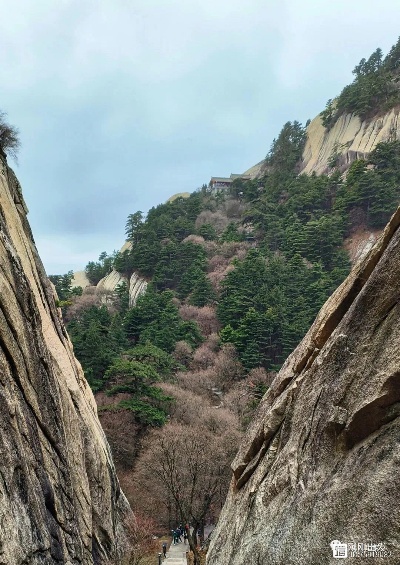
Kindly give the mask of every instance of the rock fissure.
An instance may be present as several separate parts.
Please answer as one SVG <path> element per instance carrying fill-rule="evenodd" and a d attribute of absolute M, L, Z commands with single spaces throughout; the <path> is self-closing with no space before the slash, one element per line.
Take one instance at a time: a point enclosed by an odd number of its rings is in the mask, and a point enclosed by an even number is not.
<path fill-rule="evenodd" d="M 3 342 L 0 346 L 7 360 L 14 378 L 14 380 L 23 398 L 26 405 L 29 409 L 35 420 L 43 435 L 49 443 L 54 451 L 57 455 L 60 461 L 65 461 L 64 456 L 58 447 L 57 439 L 52 437 L 52 435 L 46 425 L 44 425 L 40 418 L 36 413 L 35 409 L 28 399 L 24 390 L 19 374 L 17 367 L 15 363 L 12 355 Z"/>

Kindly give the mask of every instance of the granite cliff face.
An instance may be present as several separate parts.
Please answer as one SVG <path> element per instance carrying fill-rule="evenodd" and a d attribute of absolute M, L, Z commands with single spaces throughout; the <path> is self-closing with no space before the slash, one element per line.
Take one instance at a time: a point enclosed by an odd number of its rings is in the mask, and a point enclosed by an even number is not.
<path fill-rule="evenodd" d="M 361 120 L 356 114 L 345 114 L 339 117 L 329 130 L 325 128 L 319 115 L 312 120 L 307 128 L 307 138 L 303 152 L 300 172 L 308 174 L 314 173 L 321 174 L 329 172 L 329 162 L 334 155 L 338 158 L 336 164 L 341 171 L 345 171 L 355 159 L 366 159 L 378 143 L 393 140 L 400 139 L 400 121 L 399 116 L 400 108 L 396 107 L 384 114 L 380 114 L 367 120 Z M 261 177 L 266 172 L 265 161 L 261 161 L 244 172 L 245 175 L 250 175 L 252 179 Z"/>
<path fill-rule="evenodd" d="M 354 160 L 368 157 L 378 143 L 400 138 L 400 131 L 399 108 L 395 108 L 385 114 L 363 121 L 356 114 L 346 114 L 339 117 L 331 129 L 327 130 L 322 123 L 321 117 L 317 116 L 309 125 L 307 129 L 307 138 L 303 154 L 302 172 L 309 174 L 313 172 L 320 174 L 328 172 L 330 160 L 335 154 L 338 158 L 337 163 L 340 169 L 345 171 Z"/>
<path fill-rule="evenodd" d="M 383 543 L 391 555 L 381 560 L 390 565 L 397 565 L 400 561 L 399 510 L 398 506 L 400 449 L 400 207 L 375 245 L 327 302 L 302 342 L 287 360 L 263 399 L 233 464 L 234 475 L 230 491 L 211 544 L 207 559 L 208 565 L 299 565 L 336 563 L 330 545 L 335 539 L 345 543 Z M 370 562 L 365 556 L 359 562 Z"/>
<path fill-rule="evenodd" d="M 18 182 L 4 158 L 0 156 L 0 501 L 0 565 L 41 564 L 102 564 L 121 553 L 126 545 L 122 523 L 125 514 L 130 512 L 126 499 L 120 490 L 109 448 L 98 420 L 93 396 L 76 359 L 56 306 L 54 295 L 37 253 L 26 218 L 26 209 Z"/>

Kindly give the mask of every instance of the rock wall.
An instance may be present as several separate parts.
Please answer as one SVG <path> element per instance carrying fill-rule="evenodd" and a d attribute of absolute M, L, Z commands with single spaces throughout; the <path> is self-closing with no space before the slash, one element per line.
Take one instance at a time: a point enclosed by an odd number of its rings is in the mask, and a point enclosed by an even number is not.
<path fill-rule="evenodd" d="M 72 288 L 79 287 L 79 286 L 83 289 L 90 285 L 90 282 L 86 275 L 85 271 L 77 271 L 79 272 L 74 272 L 74 275 L 72 281 Z"/>
<path fill-rule="evenodd" d="M 128 282 L 126 278 L 118 272 L 113 269 L 107 276 L 100 280 L 96 287 L 96 292 L 104 293 L 104 303 L 107 303 L 108 299 L 107 294 L 114 292 L 118 285 L 124 282 Z M 134 307 L 139 296 L 144 293 L 148 285 L 147 281 L 142 278 L 137 274 L 133 273 L 129 280 L 129 306 L 130 308 Z"/>
<path fill-rule="evenodd" d="M 123 516 L 131 511 L 120 489 L 108 445 L 98 420 L 94 399 L 79 364 L 74 357 L 71 345 L 57 310 L 53 293 L 37 253 L 26 218 L 26 210 L 19 184 L 4 158 L 0 158 L 0 501 L 0 565 L 45 564 L 101 564 L 122 552 L 126 543 L 122 524 Z"/>
<path fill-rule="evenodd" d="M 302 158 L 301 172 L 309 174 L 313 173 L 322 174 L 328 172 L 329 168 L 328 164 L 333 155 L 337 155 L 339 168 L 344 172 L 355 159 L 366 158 L 379 142 L 400 139 L 400 121 L 399 116 L 400 108 L 397 107 L 383 115 L 379 115 L 371 119 L 362 121 L 359 117 L 353 114 L 342 115 L 329 131 L 325 129 L 319 115 L 311 121 L 307 129 L 307 138 Z M 244 172 L 253 178 L 258 178 L 266 172 L 264 160 Z"/>
<path fill-rule="evenodd" d="M 207 559 L 207 565 L 300 565 L 337 563 L 330 545 L 335 539 L 345 544 L 349 555 L 353 544 L 384 544 L 390 555 L 380 560 L 388 565 L 400 564 L 399 507 L 398 503 L 400 447 L 400 207 L 375 245 L 323 307 L 303 341 L 289 357 L 263 399 L 232 466 L 234 474 L 230 491 L 212 540 Z M 357 562 L 365 563 L 371 560 L 367 557 L 359 557 Z"/>
<path fill-rule="evenodd" d="M 127 282 L 125 277 L 115 270 L 113 269 L 108 275 L 100 280 L 97 285 L 96 288 L 97 291 L 105 293 L 113 293 L 118 286 L 124 282 Z"/>
<path fill-rule="evenodd" d="M 343 115 L 337 120 L 332 128 L 328 132 L 323 126 L 320 116 L 316 117 L 307 128 L 307 139 L 303 154 L 303 161 L 302 172 L 309 174 L 313 172 L 320 174 L 327 172 L 329 167 L 328 162 L 334 154 L 338 155 L 338 165 L 345 170 L 355 159 L 366 158 L 379 142 L 400 138 L 400 131 L 399 108 L 394 108 L 390 112 L 362 122 L 358 116 L 351 114 Z"/>
<path fill-rule="evenodd" d="M 96 291 L 103 294 L 103 302 L 107 303 L 109 299 L 109 295 L 113 293 L 118 286 L 124 282 L 128 283 L 127 278 L 112 268 L 112 271 L 105 277 L 100 280 L 96 286 Z M 142 278 L 137 274 L 133 273 L 129 280 L 129 308 L 135 306 L 138 297 L 145 292 L 148 284 L 146 280 Z M 72 282 L 72 287 L 80 286 L 84 288 L 91 285 L 84 271 L 74 272 L 74 278 Z M 122 253 L 132 247 L 132 242 L 125 242 L 120 251 Z"/>
<path fill-rule="evenodd" d="M 134 307 L 139 296 L 145 292 L 148 284 L 145 280 L 140 277 L 135 273 L 133 273 L 130 279 L 129 294 L 129 307 Z"/>

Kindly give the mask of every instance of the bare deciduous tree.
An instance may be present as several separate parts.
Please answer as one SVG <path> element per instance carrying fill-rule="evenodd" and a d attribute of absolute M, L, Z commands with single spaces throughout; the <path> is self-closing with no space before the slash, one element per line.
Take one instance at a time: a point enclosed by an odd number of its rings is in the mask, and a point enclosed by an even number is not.
<path fill-rule="evenodd" d="M 124 565 L 139 565 L 143 562 L 144 558 L 150 555 L 156 551 L 158 546 L 153 534 L 155 525 L 153 520 L 137 514 L 134 516 L 130 516 L 125 523 L 125 528 L 130 546 L 129 552 L 124 561 Z"/>
<path fill-rule="evenodd" d="M 174 358 L 181 364 L 186 367 L 190 364 L 191 358 L 192 360 L 193 348 L 185 341 L 178 341 L 175 346 L 173 354 Z"/>
<path fill-rule="evenodd" d="M 199 245 L 205 245 L 205 239 L 201 236 L 193 234 L 191 234 L 181 241 L 183 242 L 181 243 L 186 243 L 190 242 Z"/>
<path fill-rule="evenodd" d="M 186 426 L 170 423 L 161 430 L 154 431 L 148 439 L 147 447 L 139 462 L 137 469 L 138 480 L 150 497 L 164 493 L 164 500 L 159 502 L 176 508 L 179 519 L 182 523 L 190 523 L 194 530 L 188 532 L 189 545 L 195 556 L 195 565 L 199 565 L 196 534 L 203 525 L 210 511 L 218 512 L 222 506 L 228 487 L 231 476 L 230 464 L 237 449 L 240 435 L 232 424 L 232 420 L 224 414 L 224 418 L 220 418 L 215 408 L 213 416 L 209 413 L 205 419 L 204 425 Z"/>
<path fill-rule="evenodd" d="M 266 391 L 271 385 L 275 376 L 273 372 L 267 373 L 264 368 L 260 367 L 251 370 L 247 377 L 235 384 L 224 397 L 224 406 L 236 415 L 242 423 L 245 427 L 253 416 L 258 405 Z"/>
<path fill-rule="evenodd" d="M 220 235 L 227 226 L 230 221 L 227 217 L 223 212 L 219 210 L 215 212 L 208 210 L 203 210 L 196 219 L 195 226 L 198 230 L 202 225 L 206 224 L 210 224 L 216 231 Z"/>
<path fill-rule="evenodd" d="M 173 397 L 175 401 L 171 403 L 169 413 L 171 418 L 177 423 L 184 425 L 196 425 L 202 421 L 203 414 L 209 406 L 208 399 L 193 392 L 193 390 L 188 390 L 171 383 L 160 383 L 159 385 L 166 395 Z"/>
<path fill-rule="evenodd" d="M 186 321 L 194 321 L 199 325 L 201 333 L 206 337 L 213 333 L 219 332 L 220 324 L 217 317 L 215 309 L 210 306 L 198 307 L 192 305 L 184 304 L 179 309 L 180 316 Z"/>

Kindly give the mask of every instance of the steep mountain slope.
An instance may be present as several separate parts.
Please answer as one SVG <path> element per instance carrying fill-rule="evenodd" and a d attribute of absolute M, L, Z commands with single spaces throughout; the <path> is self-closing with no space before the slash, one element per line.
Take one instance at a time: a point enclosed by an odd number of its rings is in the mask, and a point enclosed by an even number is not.
<path fill-rule="evenodd" d="M 373 118 L 362 119 L 355 114 L 343 114 L 337 119 L 332 128 L 328 129 L 323 126 L 321 115 L 316 116 L 306 128 L 306 139 L 299 167 L 300 173 L 321 175 L 331 173 L 335 169 L 344 174 L 356 159 L 363 159 L 367 160 L 378 144 L 400 139 L 400 122 L 399 117 L 400 107 L 396 106 L 386 113 L 378 112 Z M 344 246 L 353 265 L 370 250 L 381 231 L 368 229 L 361 222 L 346 239 Z M 267 161 L 263 160 L 246 171 L 243 175 L 249 175 L 254 180 L 263 178 L 267 171 Z"/>
<path fill-rule="evenodd" d="M 37 253 L 26 217 L 27 211 L 18 182 L 4 156 L 0 156 L 0 422 L 0 494 L 0 562 L 7 565 L 65 563 L 83 564 L 102 563 L 123 551 L 125 543 L 122 521 L 129 508 L 119 486 L 109 448 L 98 419 L 93 395 L 73 354 L 72 347 L 56 306 L 54 295 Z"/>
<path fill-rule="evenodd" d="M 383 244 L 355 271 L 327 305 L 301 346 L 285 361 L 303 338 L 322 305 L 349 273 L 349 257 L 354 264 L 369 251 L 400 201 L 400 146 L 396 108 L 399 102 L 400 41 L 396 57 L 382 61 L 382 54 L 376 53 L 376 65 L 358 65 L 354 82 L 306 128 L 296 121 L 285 123 L 263 162 L 250 169 L 250 179 L 239 175 L 203 186 L 185 198 L 178 198 L 152 208 L 144 218 L 142 211 L 129 214 L 126 225 L 127 249 L 87 264 L 86 271 L 92 283 L 115 295 L 102 302 L 92 286 L 67 307 L 68 329 L 89 381 L 98 394 L 102 416 L 127 493 L 139 516 L 157 516 L 160 527 L 170 527 L 172 521 L 193 523 L 197 532 L 207 519 L 216 520 L 229 480 L 228 460 L 265 391 L 266 397 L 234 465 L 235 479 L 208 563 L 296 563 L 322 563 L 330 558 L 329 542 L 349 534 L 346 529 L 335 532 L 333 525 L 341 523 L 334 508 L 337 476 L 360 493 L 362 479 L 370 478 L 353 447 L 398 413 L 380 414 L 380 408 L 398 400 L 385 397 L 386 383 L 391 397 L 391 361 L 381 360 L 390 373 L 374 371 L 374 356 L 380 359 L 380 344 L 369 325 L 368 304 L 362 303 L 356 318 L 343 322 L 362 295 L 365 283 L 397 226 L 397 215 Z M 205 472 L 203 485 L 190 501 L 206 498 L 201 512 L 183 502 L 182 472 L 175 473 L 188 459 L 189 448 L 177 445 L 186 437 L 204 439 L 210 431 L 212 436 L 206 443 L 215 449 L 200 466 Z M 356 507 L 364 526 L 347 510 L 343 512 L 362 542 L 372 540 L 367 517 Z M 182 462 L 173 465 L 174 479 L 165 476 L 161 452 L 166 445 L 176 448 Z M 135 303 L 128 296 L 128 281 L 138 282 L 150 284 Z M 379 295 L 378 312 L 372 312 L 372 326 L 380 315 L 385 329 L 386 297 Z M 383 489 L 373 473 L 379 459 L 372 446 L 371 485 Z M 316 504 L 316 533 L 306 525 Z M 310 560 L 302 551 L 301 542 L 307 550 L 314 536 L 316 541 Z M 349 460 L 360 476 L 353 481 L 346 466 Z M 385 518 L 379 523 L 391 534 L 394 522 Z M 358 366 L 369 364 L 359 379 L 352 355 Z M 379 512 L 371 493 L 368 503 L 374 512 Z M 367 390 L 363 400 L 357 386 L 358 381 Z M 392 497 L 393 483 L 388 482 L 387 502 Z M 381 391 L 376 399 L 370 381 Z M 396 258 L 387 275 L 397 271 Z M 391 281 L 392 297 L 395 304 L 395 282 Z M 232 440 L 223 447 L 222 436 Z M 211 505 L 212 492 L 220 493 Z M 368 425 L 361 423 L 365 411 Z M 271 384 L 283 363 L 281 374 Z M 197 448 L 204 455 L 204 445 Z M 295 548 L 291 557 L 289 544 Z"/>
<path fill-rule="evenodd" d="M 325 174 L 332 168 L 330 164 L 332 158 L 336 157 L 338 166 L 342 172 L 348 169 L 352 162 L 357 159 L 367 159 L 378 143 L 390 141 L 400 138 L 400 123 L 399 116 L 400 108 L 396 107 L 385 113 L 379 112 L 373 117 L 363 120 L 355 114 L 345 114 L 339 117 L 331 129 L 325 128 L 320 115 L 316 116 L 309 124 L 306 129 L 306 140 L 300 165 L 300 172 L 307 174 Z M 260 178 L 266 171 L 266 162 L 264 160 L 245 171 L 243 175 L 250 175 L 252 179 Z"/>
<path fill-rule="evenodd" d="M 285 363 L 262 402 L 233 464 L 234 479 L 206 560 L 209 565 L 247 565 L 327 564 L 332 562 L 331 542 L 338 540 L 344 543 L 382 543 L 390 553 L 384 563 L 397 565 L 400 555 L 397 498 L 400 485 L 398 471 L 399 406 L 400 328 L 399 324 L 400 262 L 400 209 L 398 209 L 375 246 L 325 304 L 307 335 Z"/>

